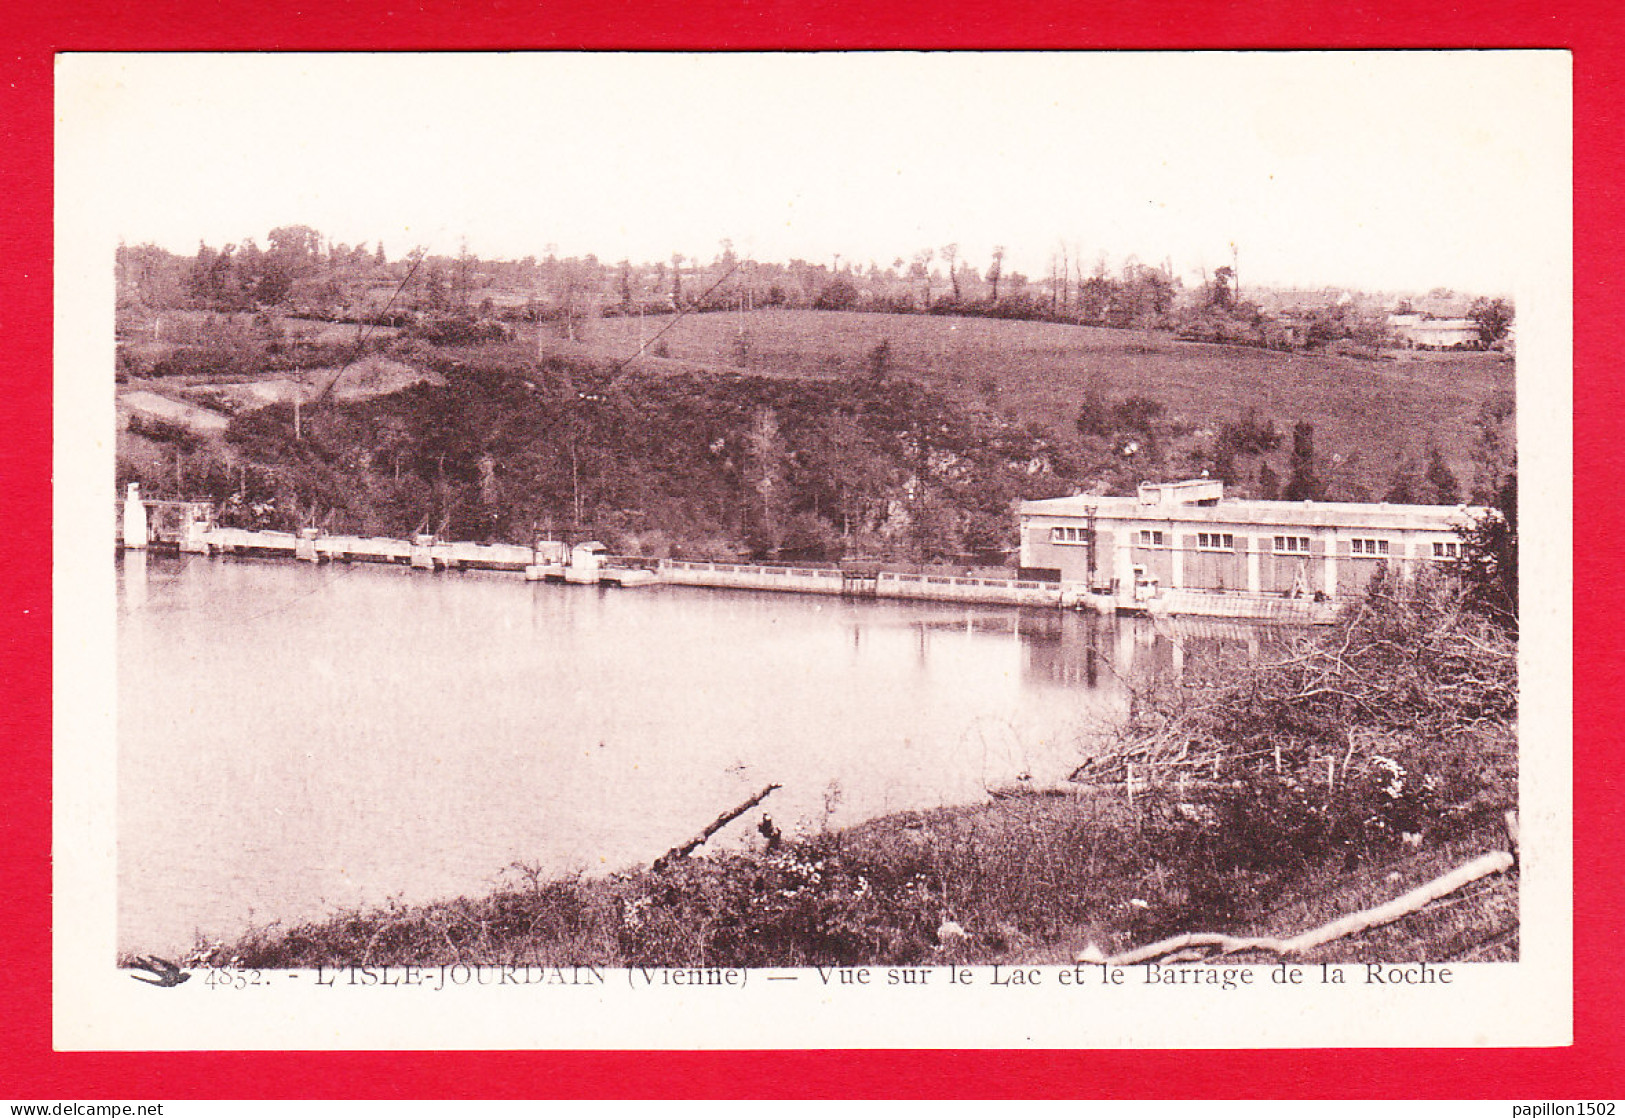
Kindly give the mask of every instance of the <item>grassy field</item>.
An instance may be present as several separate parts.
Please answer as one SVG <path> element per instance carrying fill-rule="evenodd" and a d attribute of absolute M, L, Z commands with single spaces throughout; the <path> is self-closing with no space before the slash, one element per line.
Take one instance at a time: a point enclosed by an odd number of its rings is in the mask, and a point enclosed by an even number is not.
<path fill-rule="evenodd" d="M 204 344 L 215 338 L 235 332 L 263 334 L 265 316 L 250 312 L 224 312 L 167 309 L 126 318 L 122 325 L 132 344 Z M 298 318 L 280 313 L 268 317 L 283 342 L 293 343 L 353 345 L 364 332 L 367 337 L 384 339 L 396 336 L 400 331 L 392 326 L 367 326 Z"/>
<path fill-rule="evenodd" d="M 1464 483 L 1471 475 L 1472 421 L 1487 400 L 1514 387 L 1512 359 L 1495 353 L 1404 354 L 1377 359 L 1315 355 L 1179 341 L 1167 334 L 991 319 L 767 309 L 745 314 L 690 314 L 659 338 L 674 361 L 797 376 L 858 376 L 867 371 L 869 354 L 882 341 L 889 343 L 890 370 L 996 404 L 1002 411 L 1071 438 L 1081 396 L 1091 388 L 1115 400 L 1139 393 L 1163 402 L 1170 416 L 1206 431 L 1254 406 L 1286 431 L 1300 419 L 1315 424 L 1318 452 L 1355 460 L 1349 471 L 1379 497 L 1400 458 L 1422 457 L 1433 442 Z M 605 319 L 586 325 L 586 349 L 617 360 L 637 353 L 638 343 L 671 323 L 671 316 Z"/>

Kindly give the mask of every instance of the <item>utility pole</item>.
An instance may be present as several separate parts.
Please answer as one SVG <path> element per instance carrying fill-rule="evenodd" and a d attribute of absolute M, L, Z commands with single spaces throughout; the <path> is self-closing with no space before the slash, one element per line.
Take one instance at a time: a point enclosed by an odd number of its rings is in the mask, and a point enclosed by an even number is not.
<path fill-rule="evenodd" d="M 571 472 L 573 517 L 572 542 L 579 538 L 581 524 L 583 512 L 583 505 L 580 484 L 579 465 L 575 435 L 572 430 L 571 441 Z"/>

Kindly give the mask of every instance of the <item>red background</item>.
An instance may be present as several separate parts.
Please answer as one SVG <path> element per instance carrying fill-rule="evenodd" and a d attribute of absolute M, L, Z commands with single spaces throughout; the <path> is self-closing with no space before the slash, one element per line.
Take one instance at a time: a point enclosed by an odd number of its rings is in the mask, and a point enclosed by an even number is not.
<path fill-rule="evenodd" d="M 1625 912 L 1619 900 L 1622 833 L 1618 720 L 1614 716 L 1622 589 L 1613 579 L 1622 523 L 1608 497 L 1620 491 L 1618 389 L 1622 123 L 1621 26 L 1617 0 L 1445 4 L 1432 0 L 1248 0 L 1235 4 L 1127 0 L 1084 7 L 1020 0 L 991 4 L 864 0 L 626 0 L 609 6 L 580 2 L 328 0 L 315 11 L 281 0 L 242 5 L 193 0 L 147 4 L 94 0 L 69 13 L 24 3 L 0 18 L 0 351 L 0 519 L 7 541 L 0 610 L 0 750 L 10 768 L 0 787 L 0 1096 L 16 1099 L 563 1097 L 1340 1097 L 1580 1099 L 1621 1097 L 1625 954 L 1613 943 Z M 59 50 L 418 49 L 554 48 L 559 49 L 1399 47 L 1564 47 L 1575 51 L 1575 565 L 1576 1045 L 1566 1049 L 1206 1052 L 631 1052 L 55 1054 L 50 1033 L 50 455 L 52 192 L 52 53 Z"/>

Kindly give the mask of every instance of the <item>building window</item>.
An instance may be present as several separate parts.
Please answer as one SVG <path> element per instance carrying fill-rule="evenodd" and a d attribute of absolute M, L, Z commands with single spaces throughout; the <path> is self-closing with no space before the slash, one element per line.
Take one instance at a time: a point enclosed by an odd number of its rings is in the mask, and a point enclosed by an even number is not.
<path fill-rule="evenodd" d="M 1089 538 L 1089 529 L 1081 527 L 1056 526 L 1051 529 L 1051 542 L 1072 544 L 1081 543 L 1087 543 Z"/>
<path fill-rule="evenodd" d="M 1356 538 L 1351 540 L 1351 553 L 1356 556 L 1383 557 L 1389 555 L 1389 541 L 1384 539 L 1370 539 Z"/>
<path fill-rule="evenodd" d="M 1162 548 L 1166 546 L 1164 532 L 1160 530 L 1139 530 L 1139 546 L 1150 548 Z"/>
<path fill-rule="evenodd" d="M 1198 533 L 1198 549 L 1203 550 L 1234 551 L 1234 536 L 1230 533 Z"/>
<path fill-rule="evenodd" d="M 1432 542 L 1433 559 L 1455 560 L 1461 558 L 1461 544 L 1457 541 L 1436 541 Z"/>
<path fill-rule="evenodd" d="M 1310 549 L 1310 538 L 1299 536 L 1274 536 L 1274 551 L 1281 552 L 1308 553 Z"/>

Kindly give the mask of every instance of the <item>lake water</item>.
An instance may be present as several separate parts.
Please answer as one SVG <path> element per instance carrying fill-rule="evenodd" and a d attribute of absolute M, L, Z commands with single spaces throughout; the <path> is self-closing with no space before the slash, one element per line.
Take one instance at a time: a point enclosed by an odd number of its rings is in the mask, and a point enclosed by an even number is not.
<path fill-rule="evenodd" d="M 1127 706 L 1120 675 L 1171 669 L 1194 649 L 1241 656 L 1258 637 L 1172 640 L 1167 629 L 1073 613 L 660 587 L 621 591 L 527 583 L 513 573 L 426 573 L 375 565 L 332 566 L 131 554 L 119 562 L 118 792 L 119 942 L 122 950 L 176 954 L 202 937 L 232 937 L 252 923 L 292 922 L 392 900 L 413 903 L 488 890 L 515 861 L 556 873 L 613 871 L 653 860 L 771 781 L 784 787 L 712 840 L 713 845 L 748 843 L 764 810 L 787 834 L 847 825 L 891 811 L 980 801 L 992 787 L 1062 779 Z"/>

